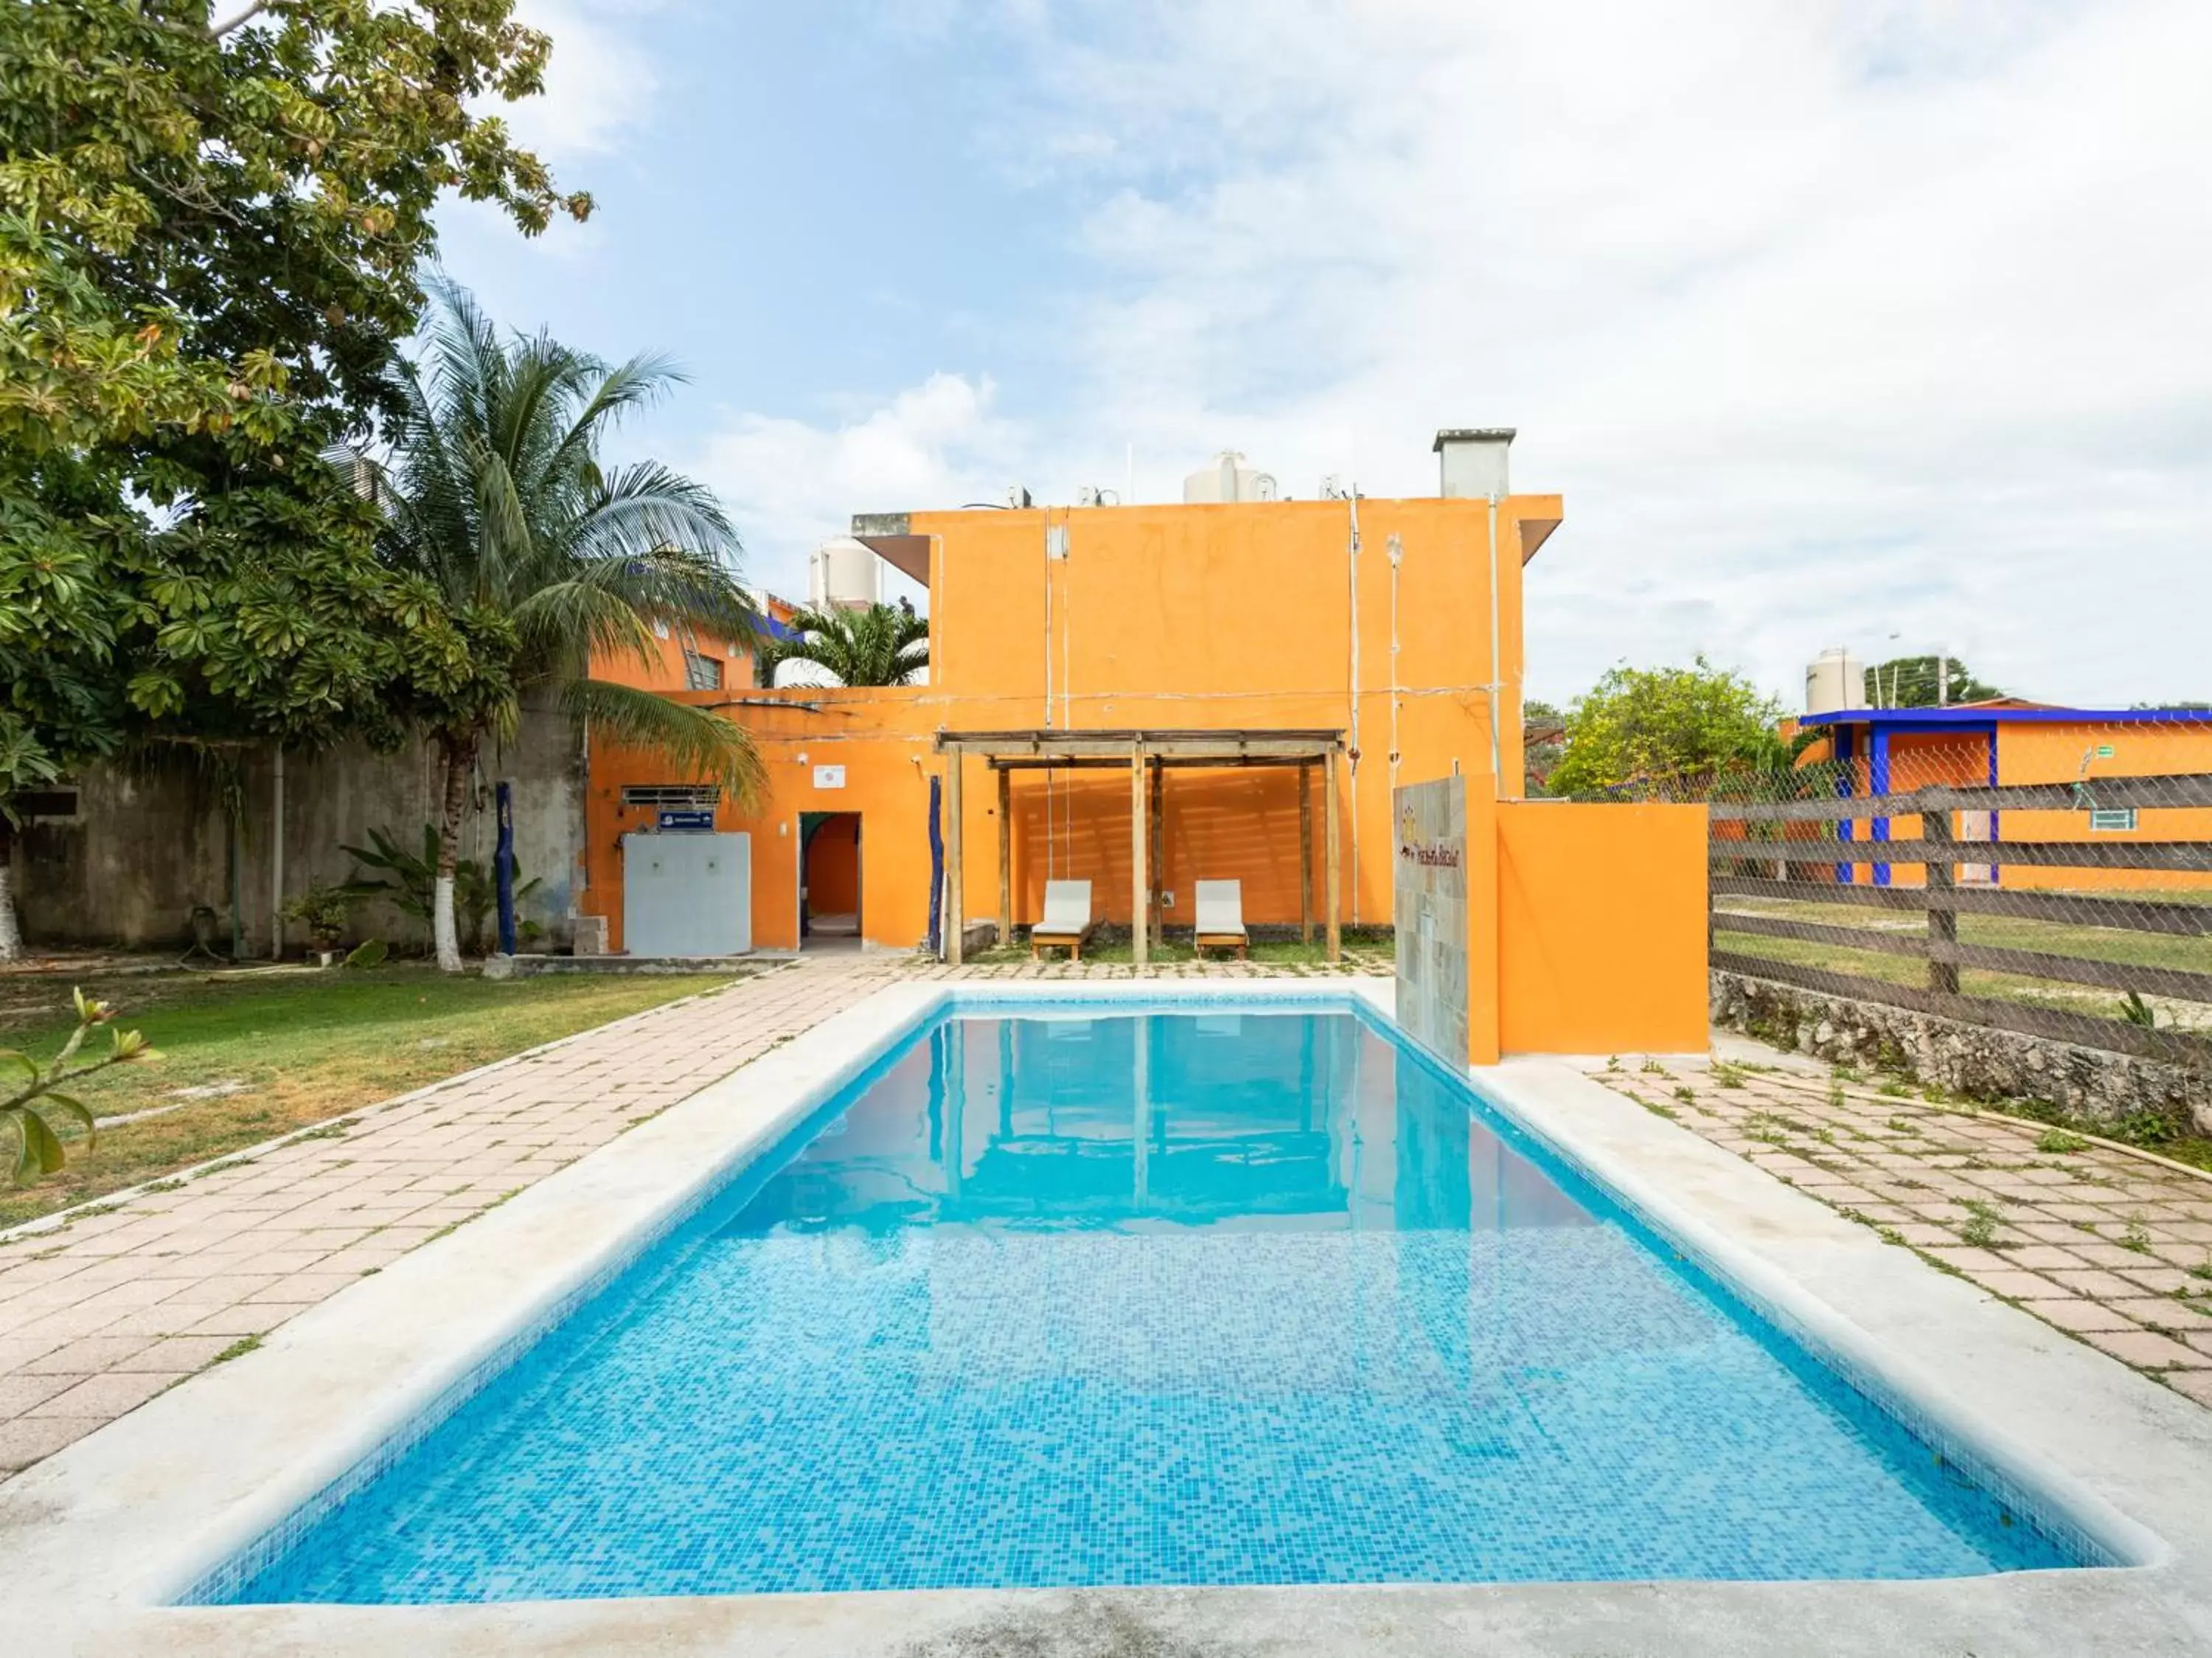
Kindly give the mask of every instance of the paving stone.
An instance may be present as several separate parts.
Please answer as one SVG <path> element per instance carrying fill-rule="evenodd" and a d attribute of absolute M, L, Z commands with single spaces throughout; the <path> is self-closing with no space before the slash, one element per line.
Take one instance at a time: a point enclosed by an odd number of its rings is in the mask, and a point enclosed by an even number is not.
<path fill-rule="evenodd" d="M 2083 1339 L 2137 1368 L 2162 1369 L 2184 1367 L 2212 1368 L 2212 1354 L 2203 1353 L 2184 1343 L 2147 1331 L 2094 1331 L 2083 1332 Z"/>

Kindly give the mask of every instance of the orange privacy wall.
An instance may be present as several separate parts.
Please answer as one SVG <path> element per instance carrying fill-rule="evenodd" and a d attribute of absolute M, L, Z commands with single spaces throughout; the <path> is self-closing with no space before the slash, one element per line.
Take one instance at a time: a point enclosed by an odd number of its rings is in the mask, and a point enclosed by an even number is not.
<path fill-rule="evenodd" d="M 1540 802 L 1503 802 L 1497 808 L 1499 1045 L 1504 1051 L 1539 1053 L 1701 1052 L 1708 1048 L 1707 815 L 1702 806 Z"/>

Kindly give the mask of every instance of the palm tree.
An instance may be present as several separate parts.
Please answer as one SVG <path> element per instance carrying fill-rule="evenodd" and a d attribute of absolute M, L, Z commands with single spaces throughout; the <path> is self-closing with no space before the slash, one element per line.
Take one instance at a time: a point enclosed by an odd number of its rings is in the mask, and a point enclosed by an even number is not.
<path fill-rule="evenodd" d="M 665 359 L 641 356 L 615 368 L 540 335 L 503 339 L 462 290 L 441 281 L 423 320 L 421 361 L 402 363 L 393 375 L 401 414 L 391 430 L 389 460 L 373 469 L 371 485 L 386 509 L 382 551 L 395 569 L 432 584 L 472 646 L 465 673 L 443 678 L 408 710 L 438 748 L 441 780 L 433 930 L 439 966 L 460 970 L 453 881 L 471 773 L 484 739 L 512 735 L 525 697 L 547 696 L 599 735 L 659 753 L 672 765 L 720 783 L 739 801 L 756 794 L 763 773 L 744 730 L 714 713 L 592 675 L 594 662 L 624 655 L 656 664 L 655 626 L 698 629 L 727 640 L 750 640 L 757 618 L 733 568 L 738 539 L 711 491 L 653 460 L 609 467 L 597 455 L 600 439 L 627 413 L 654 402 L 681 378 Z"/>
<path fill-rule="evenodd" d="M 928 661 L 928 624 L 908 606 L 874 605 L 857 609 L 837 607 L 796 612 L 788 625 L 797 637 L 764 640 L 756 651 L 757 673 L 763 685 L 773 685 L 775 668 L 784 661 L 806 661 L 818 665 L 844 686 L 890 686 L 906 683 Z"/>

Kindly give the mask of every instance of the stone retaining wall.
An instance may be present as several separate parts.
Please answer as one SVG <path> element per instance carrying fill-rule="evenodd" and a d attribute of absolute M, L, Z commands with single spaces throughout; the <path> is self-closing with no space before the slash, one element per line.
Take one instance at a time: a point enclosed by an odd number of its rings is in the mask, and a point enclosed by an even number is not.
<path fill-rule="evenodd" d="M 1968 1099 L 2039 1100 L 2083 1119 L 2103 1123 L 2149 1112 L 2212 1134 L 2212 1081 L 2176 1065 L 1976 1025 L 1886 1005 L 1832 996 L 1765 979 L 1717 970 L 1711 974 L 1711 1017 L 1717 1025 L 1748 1033 L 1824 1060 L 1899 1071 Z"/>

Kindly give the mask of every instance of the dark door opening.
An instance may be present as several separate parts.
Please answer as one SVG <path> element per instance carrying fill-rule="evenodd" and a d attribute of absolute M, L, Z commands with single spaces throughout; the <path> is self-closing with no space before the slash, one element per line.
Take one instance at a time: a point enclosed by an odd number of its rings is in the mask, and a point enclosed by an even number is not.
<path fill-rule="evenodd" d="M 861 935 L 860 818 L 857 813 L 805 813 L 801 819 L 800 939 L 802 949 L 858 946 Z"/>

